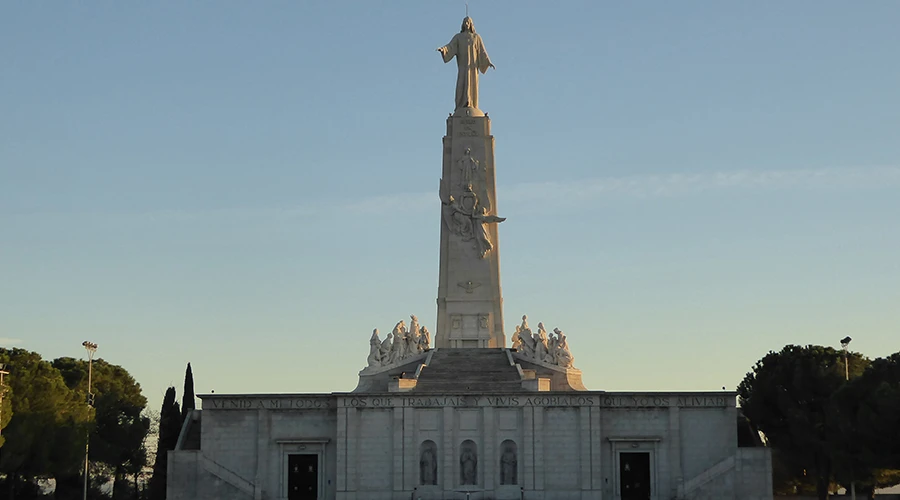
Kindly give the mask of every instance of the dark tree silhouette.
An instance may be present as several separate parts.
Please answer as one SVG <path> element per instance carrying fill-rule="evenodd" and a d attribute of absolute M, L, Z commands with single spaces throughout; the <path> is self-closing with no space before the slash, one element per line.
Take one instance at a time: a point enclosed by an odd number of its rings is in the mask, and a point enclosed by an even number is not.
<path fill-rule="evenodd" d="M 176 393 L 175 388 L 170 386 L 166 392 L 160 414 L 159 435 L 153 474 L 149 486 L 149 496 L 151 500 L 165 500 L 167 483 L 167 452 L 175 448 L 181 427 L 181 414 L 179 405 L 176 401 Z"/>

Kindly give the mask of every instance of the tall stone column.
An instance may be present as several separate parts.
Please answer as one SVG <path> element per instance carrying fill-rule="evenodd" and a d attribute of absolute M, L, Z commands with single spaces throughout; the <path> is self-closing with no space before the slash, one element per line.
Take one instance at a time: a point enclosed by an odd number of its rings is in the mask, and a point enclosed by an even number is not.
<path fill-rule="evenodd" d="M 469 108 L 469 112 L 459 111 L 447 119 L 447 133 L 443 140 L 443 167 L 440 185 L 440 197 L 442 202 L 437 327 L 435 338 L 435 348 L 482 348 L 505 347 L 506 341 L 503 331 L 502 300 L 500 281 L 498 225 L 504 219 L 497 216 L 494 161 L 494 139 L 491 134 L 489 118 L 476 109 Z"/>

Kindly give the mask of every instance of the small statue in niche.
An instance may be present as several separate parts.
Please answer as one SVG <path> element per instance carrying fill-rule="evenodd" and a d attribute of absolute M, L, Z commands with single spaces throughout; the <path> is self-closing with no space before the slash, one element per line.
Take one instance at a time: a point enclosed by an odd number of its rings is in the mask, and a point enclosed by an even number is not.
<path fill-rule="evenodd" d="M 470 441 L 467 441 L 463 443 L 460 455 L 460 485 L 477 485 L 477 452 L 474 443 Z"/>
<path fill-rule="evenodd" d="M 503 444 L 503 449 L 500 461 L 500 471 L 501 475 L 500 480 L 500 485 L 513 485 L 518 483 L 517 478 L 517 452 L 515 443 L 507 440 Z"/>
<path fill-rule="evenodd" d="M 423 445 L 420 460 L 420 484 L 425 485 L 437 485 L 437 466 L 436 445 L 430 441 L 426 441 Z"/>

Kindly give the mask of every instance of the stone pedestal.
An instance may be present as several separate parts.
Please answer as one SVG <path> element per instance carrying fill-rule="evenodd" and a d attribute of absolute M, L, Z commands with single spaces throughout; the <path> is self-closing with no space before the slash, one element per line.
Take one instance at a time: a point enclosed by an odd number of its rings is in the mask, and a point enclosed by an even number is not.
<path fill-rule="evenodd" d="M 452 116 L 447 119 L 447 134 L 443 139 L 443 167 L 440 185 L 440 195 L 442 203 L 437 326 L 435 337 L 435 348 L 484 348 L 505 347 L 506 341 L 503 331 L 502 300 L 500 283 L 498 225 L 494 162 L 494 139 L 491 134 L 489 116 L 468 116 Z"/>

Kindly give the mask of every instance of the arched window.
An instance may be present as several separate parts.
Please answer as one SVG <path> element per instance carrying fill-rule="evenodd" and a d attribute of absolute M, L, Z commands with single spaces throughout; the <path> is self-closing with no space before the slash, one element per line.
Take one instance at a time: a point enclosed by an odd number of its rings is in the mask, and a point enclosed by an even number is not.
<path fill-rule="evenodd" d="M 438 485 L 437 472 L 438 468 L 437 463 L 438 457 L 436 444 L 430 440 L 426 440 L 421 444 L 420 451 L 420 479 L 419 483 L 422 485 Z"/>
<path fill-rule="evenodd" d="M 477 446 L 472 440 L 467 440 L 462 442 L 460 449 L 460 485 L 478 485 L 477 462 Z"/>
<path fill-rule="evenodd" d="M 517 473 L 518 469 L 517 450 L 517 446 L 515 442 L 511 440 L 504 440 L 501 445 L 500 466 L 500 485 L 514 485 L 518 484 L 518 477 Z"/>

